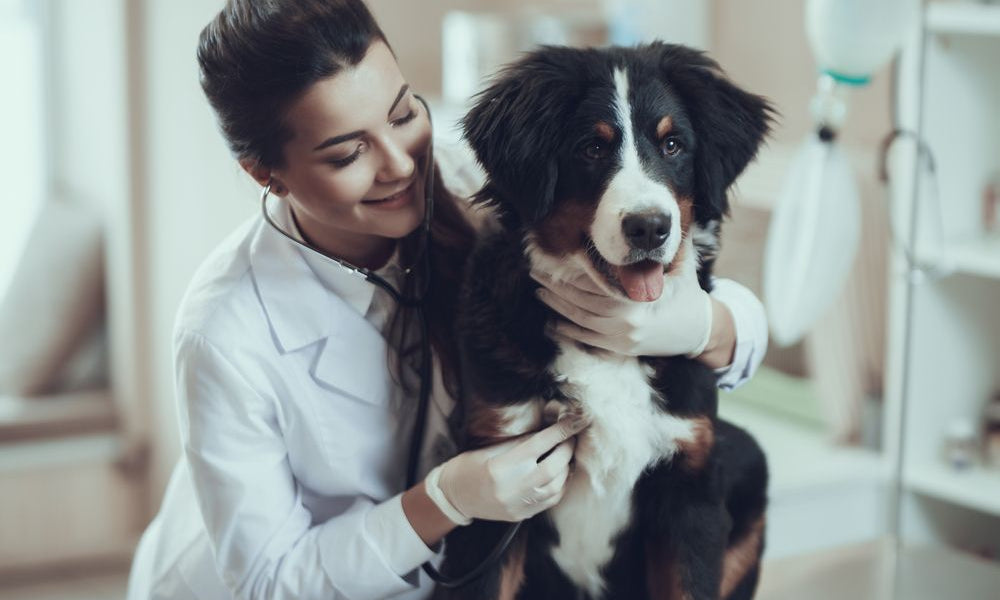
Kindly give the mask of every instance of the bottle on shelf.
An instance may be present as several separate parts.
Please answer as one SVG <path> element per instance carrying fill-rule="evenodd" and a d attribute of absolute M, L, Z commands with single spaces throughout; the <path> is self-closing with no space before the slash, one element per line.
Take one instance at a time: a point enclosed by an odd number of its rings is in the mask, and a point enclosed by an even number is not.
<path fill-rule="evenodd" d="M 944 443 L 944 458 L 948 466 L 955 471 L 964 471 L 975 465 L 979 456 L 979 446 L 976 433 L 976 426 L 971 418 L 961 417 L 951 421 L 947 427 Z"/>
<path fill-rule="evenodd" d="M 998 213 L 1000 213 L 1000 169 L 987 181 L 983 191 L 982 204 L 982 214 L 983 228 L 987 234 L 993 233 L 1000 229 L 1000 220 L 998 220 Z"/>
<path fill-rule="evenodd" d="M 987 405 L 984 411 L 984 424 L 983 431 L 985 458 L 986 465 L 995 470 L 1000 470 L 1000 393 L 999 391 Z"/>

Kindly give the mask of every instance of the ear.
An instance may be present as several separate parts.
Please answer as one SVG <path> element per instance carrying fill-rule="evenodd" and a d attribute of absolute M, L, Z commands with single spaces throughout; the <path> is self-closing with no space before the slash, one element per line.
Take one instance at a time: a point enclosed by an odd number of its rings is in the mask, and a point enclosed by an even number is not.
<path fill-rule="evenodd" d="M 496 206 L 510 225 L 526 225 L 534 223 L 546 215 L 552 206 L 558 175 L 557 159 L 563 137 L 561 128 L 568 114 L 575 108 L 580 90 L 580 79 L 573 76 L 580 64 L 583 51 L 559 47 L 542 47 L 503 69 L 485 90 L 476 96 L 474 106 L 462 121 L 464 135 L 487 174 L 487 182 L 475 200 Z"/>
<path fill-rule="evenodd" d="M 276 176 L 276 173 L 270 169 L 263 166 L 257 161 L 249 158 L 243 158 L 238 161 L 241 166 L 262 188 L 270 184 L 272 187 L 271 192 L 278 196 L 283 196 L 287 194 L 287 189 Z"/>
<path fill-rule="evenodd" d="M 697 188 L 702 198 L 696 204 L 696 213 L 702 211 L 702 222 L 728 213 L 727 190 L 756 154 L 770 128 L 775 112 L 771 104 L 765 99 L 742 90 L 730 81 L 716 62 L 699 51 L 683 46 L 654 42 L 644 50 L 653 53 L 666 85 L 681 97 L 691 116 L 697 140 L 695 161 Z"/>

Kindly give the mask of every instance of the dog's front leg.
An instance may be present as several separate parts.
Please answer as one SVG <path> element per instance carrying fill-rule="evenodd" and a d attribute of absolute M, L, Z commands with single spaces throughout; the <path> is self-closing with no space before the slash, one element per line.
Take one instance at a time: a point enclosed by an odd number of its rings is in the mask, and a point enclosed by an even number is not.
<path fill-rule="evenodd" d="M 520 531 L 497 561 L 486 565 L 482 575 L 460 587 L 447 587 L 439 585 L 434 596 L 435 600 L 514 600 L 524 581 L 525 532 Z M 440 572 L 451 578 L 462 577 L 480 566 L 507 532 L 512 523 L 497 521 L 474 520 L 472 524 L 458 528 L 446 537 L 446 557 Z"/>
<path fill-rule="evenodd" d="M 649 598 L 655 600 L 719 600 L 723 569 L 723 560 L 730 523 L 730 519 L 716 484 L 709 478 L 686 477 L 681 469 L 671 468 L 663 489 L 670 490 L 659 507 L 656 532 L 646 538 L 646 579 Z"/>

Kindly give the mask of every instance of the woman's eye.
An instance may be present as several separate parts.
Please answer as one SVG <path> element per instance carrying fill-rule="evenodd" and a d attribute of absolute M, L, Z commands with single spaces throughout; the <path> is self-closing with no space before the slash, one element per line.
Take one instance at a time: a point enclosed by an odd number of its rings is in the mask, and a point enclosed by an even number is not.
<path fill-rule="evenodd" d="M 411 109 L 409 113 L 403 117 L 392 121 L 392 126 L 400 126 L 410 122 L 414 119 L 417 115 L 416 111 Z"/>
<path fill-rule="evenodd" d="M 607 155 L 607 148 L 603 143 L 592 142 L 583 147 L 583 154 L 587 159 L 594 160 L 599 160 L 605 158 Z"/>
<path fill-rule="evenodd" d="M 679 139 L 675 137 L 669 137 L 664 139 L 661 145 L 661 151 L 666 156 L 675 156 L 683 150 L 683 146 Z"/>
<path fill-rule="evenodd" d="M 359 157 L 364 150 L 365 146 L 364 144 L 360 144 L 351 155 L 341 158 L 330 158 L 326 160 L 327 163 L 339 168 L 345 167 L 349 165 L 359 158 Z"/>

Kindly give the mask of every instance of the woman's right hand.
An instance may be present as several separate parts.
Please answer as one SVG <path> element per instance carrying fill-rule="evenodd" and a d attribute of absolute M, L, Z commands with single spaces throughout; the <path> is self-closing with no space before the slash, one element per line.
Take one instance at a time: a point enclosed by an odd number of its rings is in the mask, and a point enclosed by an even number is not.
<path fill-rule="evenodd" d="M 586 418 L 567 417 L 540 431 L 492 446 L 461 453 L 442 465 L 439 486 L 446 497 L 456 509 L 469 518 L 515 522 L 523 520 L 558 504 L 562 497 L 575 447 L 575 435 L 590 425 Z"/>

